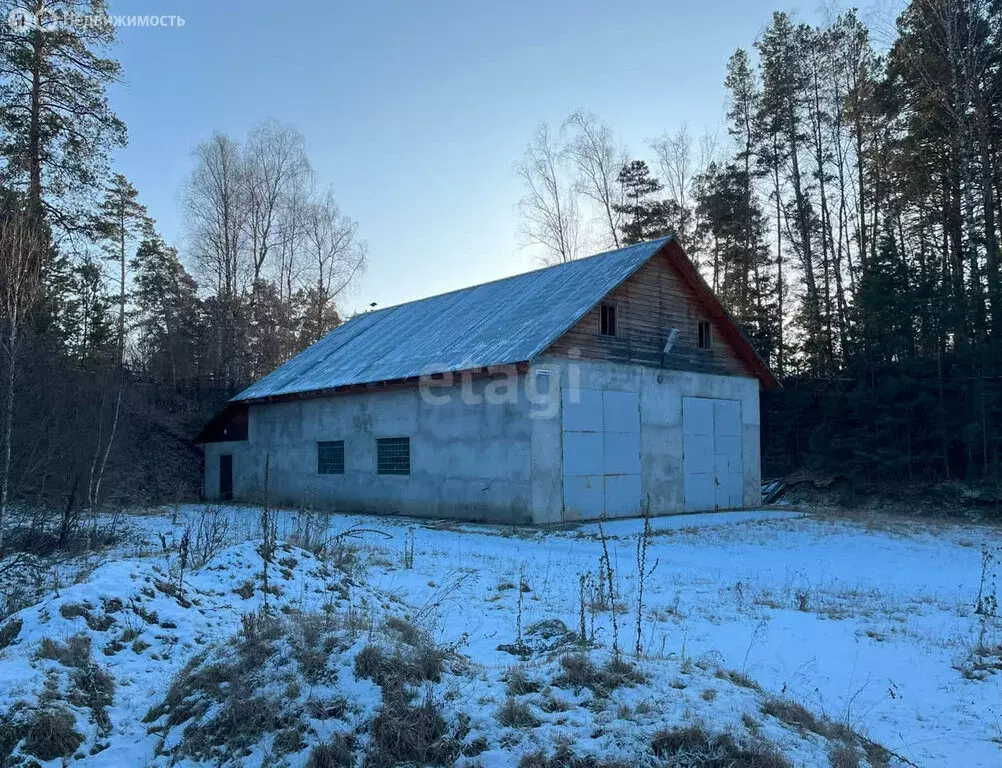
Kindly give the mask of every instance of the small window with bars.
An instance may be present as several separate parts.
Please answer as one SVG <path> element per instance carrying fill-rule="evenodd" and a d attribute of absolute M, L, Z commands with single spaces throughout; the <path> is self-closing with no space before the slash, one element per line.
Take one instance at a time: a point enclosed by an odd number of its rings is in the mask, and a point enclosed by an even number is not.
<path fill-rule="evenodd" d="M 600 334 L 606 336 L 616 336 L 617 330 L 617 319 L 616 306 L 609 304 L 602 304 L 600 308 Z"/>
<path fill-rule="evenodd" d="M 323 441 L 317 443 L 317 470 L 318 474 L 344 474 L 345 470 L 344 459 L 344 441 Z"/>
<path fill-rule="evenodd" d="M 410 475 L 410 445 L 408 437 L 395 437 L 393 438 L 377 438 L 377 473 L 388 475 Z"/>
<path fill-rule="evenodd" d="M 712 346 L 712 326 L 710 322 L 706 321 L 698 321 L 698 349 L 710 350 Z"/>

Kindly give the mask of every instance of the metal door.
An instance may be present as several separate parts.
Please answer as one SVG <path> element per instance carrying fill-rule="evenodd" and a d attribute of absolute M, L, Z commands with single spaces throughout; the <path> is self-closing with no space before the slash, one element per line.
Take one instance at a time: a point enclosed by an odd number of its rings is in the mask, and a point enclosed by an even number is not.
<path fill-rule="evenodd" d="M 232 500 L 233 494 L 233 468 L 232 455 L 228 454 L 222 454 L 219 458 L 219 491 L 220 499 L 225 501 Z"/>
<path fill-rule="evenodd" d="M 743 503 L 742 482 L 740 403 L 734 400 L 683 397 L 683 462 L 685 511 L 694 511 L 739 508 Z"/>
<path fill-rule="evenodd" d="M 639 398 L 638 393 L 582 389 L 572 393 L 568 390 L 562 391 L 564 514 L 567 521 L 639 515 L 641 499 Z"/>
<path fill-rule="evenodd" d="M 716 509 L 734 509 L 743 506 L 743 491 L 740 407 L 739 401 L 714 399 L 714 447 L 715 495 Z"/>

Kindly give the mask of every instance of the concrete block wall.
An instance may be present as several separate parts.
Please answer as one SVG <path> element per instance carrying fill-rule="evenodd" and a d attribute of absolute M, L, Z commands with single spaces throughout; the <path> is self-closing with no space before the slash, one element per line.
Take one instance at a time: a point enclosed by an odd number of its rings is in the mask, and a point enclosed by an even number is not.
<path fill-rule="evenodd" d="M 684 513 L 682 397 L 690 396 L 739 400 L 741 415 L 744 506 L 760 504 L 759 383 L 754 379 L 551 357 L 537 360 L 529 374 L 518 376 L 517 396 L 510 403 L 465 403 L 461 385 L 434 388 L 439 402 L 428 402 L 417 386 L 251 406 L 248 441 L 206 444 L 205 492 L 208 499 L 218 497 L 219 454 L 233 454 L 234 499 L 257 502 L 263 494 L 265 458 L 269 457 L 269 498 L 276 503 L 351 511 L 441 517 L 512 524 L 535 522 L 544 525 L 564 522 L 561 389 L 580 388 L 639 393 L 640 407 L 642 499 L 649 500 L 652 514 Z M 411 474 L 407 476 L 379 475 L 376 471 L 376 439 L 380 437 L 410 437 Z M 345 440 L 345 475 L 317 474 L 317 441 Z M 532 385 L 532 392 L 549 391 L 553 400 L 546 405 L 528 400 L 525 384 L 548 370 L 548 383 Z M 475 398 L 483 395 L 487 381 L 477 380 L 465 383 Z"/>
<path fill-rule="evenodd" d="M 310 504 L 314 507 L 349 511 L 441 517 L 518 524 L 531 522 L 530 501 L 531 451 L 530 423 L 525 414 L 528 404 L 523 401 L 488 404 L 465 403 L 460 382 L 450 387 L 435 385 L 435 402 L 428 402 L 417 386 L 250 406 L 248 442 L 206 444 L 205 490 L 207 498 L 218 498 L 220 453 L 233 454 L 235 500 L 257 501 L 263 496 L 265 459 L 269 461 L 268 497 L 276 504 Z M 376 439 L 382 437 L 410 437 L 411 474 L 404 476 L 376 474 Z M 338 476 L 317 474 L 317 441 L 344 440 L 345 473 Z M 483 396 L 485 381 L 468 381 L 466 399 Z"/>

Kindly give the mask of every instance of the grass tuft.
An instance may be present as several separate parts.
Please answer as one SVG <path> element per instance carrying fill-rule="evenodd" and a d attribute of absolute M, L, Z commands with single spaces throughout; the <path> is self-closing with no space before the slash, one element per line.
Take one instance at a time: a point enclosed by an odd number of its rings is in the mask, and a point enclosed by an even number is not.
<path fill-rule="evenodd" d="M 832 747 L 829 753 L 829 760 L 831 768 L 860 768 L 861 761 L 859 751 L 857 747 L 853 745 L 845 743 L 838 743 Z"/>
<path fill-rule="evenodd" d="M 391 694 L 388 698 L 384 690 L 384 703 L 371 726 L 370 748 L 364 764 L 373 768 L 403 764 L 415 764 L 452 765 L 461 752 L 461 742 L 448 734 L 448 727 L 439 708 L 428 694 L 419 705 L 410 705 L 407 694 Z"/>
<path fill-rule="evenodd" d="M 523 667 L 516 666 L 509 669 L 505 674 L 503 679 L 506 683 L 506 691 L 509 696 L 521 696 L 539 692 L 543 686 L 541 682 L 528 677 Z"/>
<path fill-rule="evenodd" d="M 560 658 L 562 671 L 553 681 L 554 686 L 578 690 L 585 688 L 590 690 L 597 696 L 604 696 L 616 688 L 642 683 L 646 678 L 635 666 L 621 658 L 614 658 L 601 668 L 596 667 L 588 656 L 582 653 L 571 653 Z"/>
<path fill-rule="evenodd" d="M 630 768 L 630 764 L 614 760 L 604 760 L 591 755 L 585 756 L 577 756 L 567 744 L 559 744 L 552 756 L 547 757 L 546 752 L 542 750 L 524 755 L 518 764 L 519 768 Z"/>
<path fill-rule="evenodd" d="M 0 626 L 0 650 L 7 648 L 16 640 L 23 626 L 23 621 L 19 618 L 15 618 Z"/>
<path fill-rule="evenodd" d="M 75 729 L 75 719 L 72 713 L 61 707 L 39 711 L 30 721 L 24 729 L 22 749 L 25 753 L 37 758 L 43 762 L 72 756 L 84 741 L 84 737 Z"/>
<path fill-rule="evenodd" d="M 667 761 L 669 765 L 683 765 L 689 768 L 733 768 L 737 766 L 744 768 L 793 768 L 793 764 L 783 756 L 774 745 L 761 739 L 755 739 L 740 745 L 732 735 L 726 733 L 711 735 L 699 724 L 682 727 L 662 730 L 656 733 L 651 742 L 651 749 L 656 757 Z"/>
<path fill-rule="evenodd" d="M 745 673 L 734 670 L 730 670 L 722 668 L 717 668 L 715 675 L 718 679 L 726 680 L 737 686 L 746 688 L 760 693 L 764 690 L 757 682 Z"/>
<path fill-rule="evenodd" d="M 350 733 L 337 733 L 329 740 L 313 747 L 307 760 L 305 768 L 351 768 L 355 765 L 354 754 L 356 740 L 354 735 Z"/>
<path fill-rule="evenodd" d="M 91 638 L 87 635 L 81 633 L 71 636 L 64 644 L 46 637 L 41 642 L 35 658 L 55 660 L 67 667 L 82 669 L 87 667 L 91 661 Z"/>
<path fill-rule="evenodd" d="M 429 642 L 423 642 L 415 648 L 397 648 L 391 653 L 376 645 L 367 645 L 356 655 L 354 663 L 355 676 L 360 679 L 369 679 L 384 688 L 400 688 L 407 684 L 416 684 L 426 681 L 439 682 L 444 669 L 444 653 Z"/>
<path fill-rule="evenodd" d="M 542 723 L 533 713 L 528 705 L 513 698 L 509 697 L 499 709 L 497 713 L 497 719 L 500 724 L 506 727 L 517 728 L 536 728 Z"/>

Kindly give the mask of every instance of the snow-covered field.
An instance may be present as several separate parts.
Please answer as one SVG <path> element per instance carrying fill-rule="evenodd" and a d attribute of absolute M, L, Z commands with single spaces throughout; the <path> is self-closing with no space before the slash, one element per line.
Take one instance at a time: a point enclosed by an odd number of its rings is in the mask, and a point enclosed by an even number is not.
<path fill-rule="evenodd" d="M 69 749 L 90 765 L 214 765 L 223 735 L 211 719 L 247 720 L 253 710 L 281 711 L 260 729 L 230 728 L 225 737 L 241 741 L 235 765 L 304 765 L 317 740 L 337 740 L 359 761 L 381 726 L 372 719 L 389 697 L 387 684 L 358 665 L 361 651 L 373 645 L 399 667 L 420 650 L 424 632 L 441 652 L 442 670 L 408 682 L 440 710 L 454 750 L 447 759 L 461 765 L 517 765 L 524 755 L 569 744 L 575 753 L 635 765 L 738 765 L 751 763 L 699 763 L 651 750 L 652 737 L 660 730 L 701 722 L 710 733 L 729 732 L 742 744 L 768 739 L 794 766 L 867 765 L 864 747 L 875 741 L 895 754 L 867 753 L 876 765 L 989 766 L 1002 765 L 1002 624 L 975 612 L 976 601 L 994 596 L 997 562 L 982 556 L 1000 549 L 997 528 L 892 522 L 869 524 L 770 511 L 654 519 L 648 541 L 639 644 L 637 634 L 639 521 L 618 521 L 553 532 L 402 519 L 276 512 L 278 545 L 263 592 L 259 509 L 190 507 L 125 517 L 120 543 L 102 553 L 47 568 L 39 578 L 24 570 L 3 578 L 23 578 L 29 605 L 0 625 L 0 759 L 22 739 L 45 740 L 29 726 L 45 708 L 73 716 Z M 580 661 L 582 621 L 585 652 L 600 672 L 616 644 L 634 668 L 602 691 L 574 681 L 568 655 Z M 263 629 L 245 617 L 260 610 L 264 598 L 286 629 Z M 201 552 L 196 528 L 213 522 L 226 544 Z M 185 574 L 179 574 L 182 532 L 189 521 L 195 525 Z M 779 706 L 799 702 L 821 719 L 811 723 Z M 849 741 L 860 762 L 836 762 L 838 747 Z M 233 695 L 236 670 L 248 670 L 247 694 Z M 324 645 L 319 673 L 308 643 Z M 615 590 L 609 599 L 606 551 Z M 262 705 L 239 708 L 241 697 Z"/>

